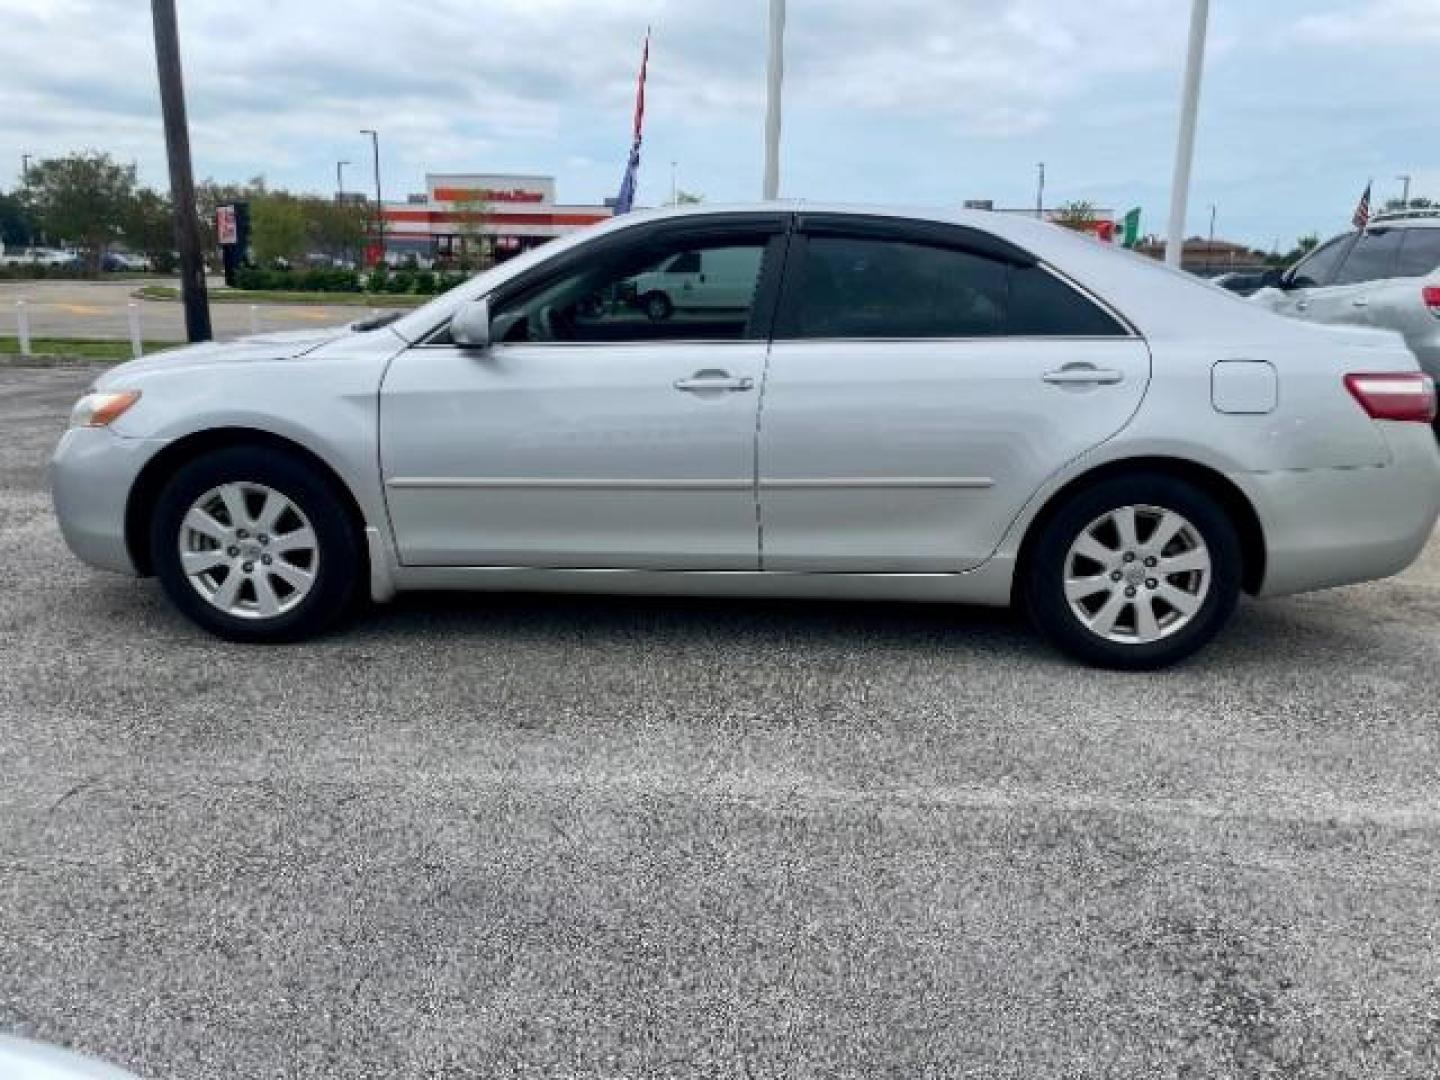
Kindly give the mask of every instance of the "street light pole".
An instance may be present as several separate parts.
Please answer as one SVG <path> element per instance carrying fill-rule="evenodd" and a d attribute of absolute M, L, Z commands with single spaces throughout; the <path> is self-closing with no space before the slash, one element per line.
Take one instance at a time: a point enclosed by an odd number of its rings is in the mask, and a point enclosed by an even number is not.
<path fill-rule="evenodd" d="M 767 105 L 765 129 L 765 158 L 763 188 L 763 198 L 770 201 L 779 197 L 779 150 L 782 116 L 783 60 L 786 0 L 769 0 L 769 50 L 767 74 Z"/>
<path fill-rule="evenodd" d="M 352 163 L 347 160 L 343 160 L 336 163 L 337 190 L 337 203 L 343 203 L 344 199 L 343 168 Z"/>
<path fill-rule="evenodd" d="M 1037 167 L 1038 169 L 1038 177 L 1036 203 L 1036 216 L 1037 220 L 1043 220 L 1043 205 L 1045 181 L 1045 162 L 1040 162 Z"/>
<path fill-rule="evenodd" d="M 195 342 L 209 340 L 212 336 L 207 290 L 193 177 L 175 7 L 175 0 L 151 0 L 162 111 L 165 133 L 177 248 L 179 254 L 182 297 L 188 341 Z"/>
<path fill-rule="evenodd" d="M 362 129 L 360 134 L 368 134 L 372 141 L 374 175 L 376 199 L 375 219 L 377 235 L 377 242 L 379 249 L 381 262 L 385 262 L 385 229 L 380 167 L 378 132 L 371 129 Z"/>
<path fill-rule="evenodd" d="M 1401 174 L 1395 177 L 1403 182 L 1402 201 L 1402 205 L 1401 209 L 1408 209 L 1409 205 L 1409 201 L 1410 189 L 1412 178 L 1411 174 Z"/>
<path fill-rule="evenodd" d="M 1188 48 L 1184 78 L 1165 257 L 1166 264 L 1178 268 L 1182 263 L 1185 222 L 1194 151 L 1195 131 L 1207 29 L 1209 0 L 1192 0 L 1192 6 Z"/>
<path fill-rule="evenodd" d="M 670 202 L 672 206 L 678 205 L 677 167 L 678 163 L 673 160 L 670 162 L 671 170 L 671 198 Z"/>

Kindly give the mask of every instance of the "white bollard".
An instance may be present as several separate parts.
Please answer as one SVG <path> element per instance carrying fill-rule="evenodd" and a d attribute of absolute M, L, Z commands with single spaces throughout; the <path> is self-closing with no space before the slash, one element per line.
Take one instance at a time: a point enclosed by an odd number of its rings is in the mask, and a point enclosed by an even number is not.
<path fill-rule="evenodd" d="M 143 348 L 138 304 L 131 301 L 128 305 L 128 314 L 129 330 L 133 356 L 138 359 L 143 356 Z"/>
<path fill-rule="evenodd" d="M 30 329 L 27 302 L 23 299 L 16 302 L 17 333 L 20 353 L 21 356 L 31 356 Z"/>
<path fill-rule="evenodd" d="M 260 322 L 258 305 L 249 305 L 249 313 L 250 333 L 255 334 L 260 334 Z"/>

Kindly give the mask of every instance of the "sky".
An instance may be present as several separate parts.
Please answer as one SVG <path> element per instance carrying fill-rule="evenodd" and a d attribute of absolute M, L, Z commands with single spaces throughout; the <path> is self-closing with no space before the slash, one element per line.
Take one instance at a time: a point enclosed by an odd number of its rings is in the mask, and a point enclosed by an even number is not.
<path fill-rule="evenodd" d="M 761 187 L 767 0 L 246 0 L 177 0 L 196 176 L 235 181 L 263 174 L 273 186 L 332 193 L 337 160 L 348 159 L 347 188 L 374 187 L 366 127 L 380 131 L 385 198 L 423 191 L 426 171 L 554 174 L 562 201 L 592 203 L 615 194 L 628 150 L 636 71 L 647 24 L 653 31 L 640 203 L 668 201 L 673 168 L 680 187 L 716 203 L 753 200 Z M 933 206 L 986 197 L 1003 206 L 1033 206 L 1038 162 L 1046 164 L 1046 204 L 1083 199 L 1118 212 L 1139 205 L 1145 232 L 1162 232 L 1167 218 L 1189 0 L 789 0 L 781 189 L 785 197 Z M 1214 205 L 1217 235 L 1269 249 L 1311 232 L 1343 231 L 1365 183 L 1373 177 L 1377 203 L 1400 194 L 1399 174 L 1413 175 L 1412 194 L 1440 198 L 1440 150 L 1432 116 L 1440 97 L 1440 0 L 1213 0 L 1187 231 L 1204 234 Z M 141 0 L 0 0 L 0 189 L 17 186 L 22 153 L 40 157 L 93 148 L 136 163 L 143 183 L 167 186 L 149 6 Z"/>

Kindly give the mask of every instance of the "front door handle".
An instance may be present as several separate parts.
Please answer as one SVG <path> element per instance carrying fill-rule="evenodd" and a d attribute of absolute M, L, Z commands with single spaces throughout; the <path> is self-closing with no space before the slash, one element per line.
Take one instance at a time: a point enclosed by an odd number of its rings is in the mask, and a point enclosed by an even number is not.
<path fill-rule="evenodd" d="M 1058 385 L 1114 385 L 1124 380 L 1123 372 L 1113 369 L 1102 369 L 1087 365 L 1072 365 L 1043 374 L 1043 380 L 1048 383 Z"/>
<path fill-rule="evenodd" d="M 1307 311 L 1310 305 L 1308 300 L 1297 300 L 1294 306 L 1297 311 Z"/>
<path fill-rule="evenodd" d="M 1359 308 L 1363 308 L 1368 306 L 1368 297 L 1359 297 L 1352 300 L 1352 306 Z"/>
<path fill-rule="evenodd" d="M 754 387 L 754 380 L 749 377 L 732 377 L 727 372 L 716 370 L 702 370 L 687 378 L 678 379 L 674 383 L 674 388 L 683 392 L 703 392 L 712 391 L 735 392 L 751 391 Z"/>

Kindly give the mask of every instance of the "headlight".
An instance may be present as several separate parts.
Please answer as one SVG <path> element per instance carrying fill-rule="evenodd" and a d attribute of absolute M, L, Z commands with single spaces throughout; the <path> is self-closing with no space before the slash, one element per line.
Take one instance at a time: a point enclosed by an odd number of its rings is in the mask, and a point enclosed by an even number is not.
<path fill-rule="evenodd" d="M 84 395 L 77 403 L 72 412 L 70 420 L 70 427 L 104 427 L 110 425 L 134 405 L 141 398 L 141 392 L 137 390 L 118 391 L 93 391 Z"/>

